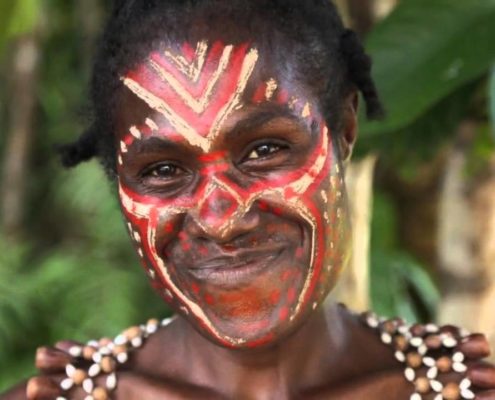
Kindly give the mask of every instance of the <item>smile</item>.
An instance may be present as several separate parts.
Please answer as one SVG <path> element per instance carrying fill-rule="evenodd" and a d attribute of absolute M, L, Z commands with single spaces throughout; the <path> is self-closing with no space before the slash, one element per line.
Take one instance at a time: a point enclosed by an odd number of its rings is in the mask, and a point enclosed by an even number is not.
<path fill-rule="evenodd" d="M 225 287 L 234 287 L 249 283 L 262 274 L 271 267 L 273 262 L 280 256 L 284 249 L 278 247 L 276 250 L 272 249 L 262 251 L 244 252 L 234 256 L 222 256 L 204 261 L 197 265 L 188 269 L 189 274 L 193 276 L 196 280 L 213 285 Z"/>

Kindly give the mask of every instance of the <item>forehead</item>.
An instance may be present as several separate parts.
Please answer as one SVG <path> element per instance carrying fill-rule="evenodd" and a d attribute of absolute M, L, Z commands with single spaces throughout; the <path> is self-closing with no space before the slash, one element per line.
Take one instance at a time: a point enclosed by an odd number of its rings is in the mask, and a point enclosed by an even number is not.
<path fill-rule="evenodd" d="M 264 109 L 283 110 L 302 120 L 310 118 L 318 108 L 317 99 L 297 80 L 286 62 L 277 62 L 274 56 L 252 43 L 227 44 L 219 40 L 214 41 L 201 40 L 193 43 L 187 42 L 156 46 L 140 64 L 120 77 L 126 89 L 122 97 L 122 105 L 117 120 L 121 131 L 146 120 L 148 128 L 153 128 L 154 124 L 150 123 L 149 116 L 154 114 L 158 120 L 168 127 L 170 132 L 183 138 L 192 145 L 208 151 L 212 141 L 225 127 L 238 120 Z"/>

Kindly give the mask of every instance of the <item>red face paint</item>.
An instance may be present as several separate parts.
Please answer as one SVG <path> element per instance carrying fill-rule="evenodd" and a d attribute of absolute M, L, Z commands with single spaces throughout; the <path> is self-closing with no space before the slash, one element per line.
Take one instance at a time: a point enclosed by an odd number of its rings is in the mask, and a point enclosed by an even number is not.
<path fill-rule="evenodd" d="M 261 83 L 251 82 L 259 59 L 259 53 L 248 45 L 226 46 L 218 42 L 210 46 L 202 42 L 195 47 L 184 45 L 182 54 L 174 54 L 169 50 L 152 53 L 148 61 L 129 73 L 122 79 L 125 85 L 164 120 L 163 125 L 148 117 L 142 125 L 131 127 L 121 141 L 119 160 L 119 176 L 125 175 L 125 161 L 130 148 L 138 141 L 154 136 L 189 146 L 198 152 L 195 190 L 172 196 L 156 196 L 133 190 L 121 180 L 120 193 L 122 208 L 130 226 L 130 230 L 151 277 L 165 299 L 215 341 L 230 347 L 252 346 L 267 344 L 287 332 L 322 302 L 335 280 L 336 273 L 344 263 L 347 226 L 342 199 L 333 201 L 331 195 L 342 182 L 328 130 L 323 119 L 315 110 L 314 102 L 298 99 L 273 79 Z M 216 144 L 225 128 L 226 121 L 245 107 L 268 102 L 281 104 L 290 108 L 295 116 L 310 125 L 320 126 L 314 137 L 315 144 L 300 167 L 258 179 L 234 179 L 237 173 L 227 150 L 216 150 Z M 246 100 L 247 87 L 254 85 L 258 87 L 250 91 L 252 100 Z M 248 219 L 259 221 L 249 229 Z M 332 247 L 336 250 L 330 253 L 325 250 Z M 236 233 L 240 228 L 244 229 L 242 235 Z"/>

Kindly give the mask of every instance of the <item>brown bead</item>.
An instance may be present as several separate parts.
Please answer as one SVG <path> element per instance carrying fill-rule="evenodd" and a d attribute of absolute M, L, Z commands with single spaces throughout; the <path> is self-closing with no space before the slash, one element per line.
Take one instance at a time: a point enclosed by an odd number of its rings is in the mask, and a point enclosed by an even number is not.
<path fill-rule="evenodd" d="M 109 373 L 113 372 L 115 370 L 116 364 L 115 360 L 111 357 L 103 357 L 100 364 L 103 371 L 108 374 Z"/>
<path fill-rule="evenodd" d="M 94 347 L 90 346 L 84 346 L 82 354 L 84 359 L 89 360 L 91 360 L 93 356 L 96 352 L 96 350 Z"/>
<path fill-rule="evenodd" d="M 436 365 L 439 371 L 443 373 L 447 373 L 451 371 L 453 363 L 452 359 L 450 357 L 446 356 L 439 358 L 436 363 Z"/>
<path fill-rule="evenodd" d="M 410 328 L 410 332 L 411 332 L 413 336 L 418 337 L 424 337 L 427 332 L 425 326 L 421 324 L 415 324 Z"/>
<path fill-rule="evenodd" d="M 142 335 L 140 334 L 142 333 L 140 327 L 136 326 L 135 326 L 126 330 L 123 334 L 128 340 L 131 340 Z"/>
<path fill-rule="evenodd" d="M 409 348 L 409 343 L 408 339 L 404 336 L 403 335 L 399 335 L 394 338 L 396 349 L 404 352 L 405 351 Z"/>
<path fill-rule="evenodd" d="M 427 377 L 421 377 L 417 379 L 416 378 L 415 385 L 416 391 L 421 394 L 425 394 L 429 393 L 431 388 L 429 380 Z"/>
<path fill-rule="evenodd" d="M 109 338 L 101 338 L 99 341 L 99 345 L 102 347 L 108 346 L 113 341 Z"/>
<path fill-rule="evenodd" d="M 407 354 L 406 358 L 407 362 L 407 365 L 414 369 L 418 368 L 422 366 L 422 360 L 423 360 L 421 355 L 415 352 L 410 352 L 412 353 Z"/>
<path fill-rule="evenodd" d="M 452 325 L 445 325 L 440 327 L 440 333 L 445 333 L 450 334 L 454 337 L 458 337 L 459 335 L 459 327 Z"/>
<path fill-rule="evenodd" d="M 76 385 L 80 386 L 87 377 L 87 375 L 86 371 L 79 369 L 77 369 L 73 374 L 71 378 L 75 384 Z"/>
<path fill-rule="evenodd" d="M 103 388 L 99 387 L 93 390 L 92 395 L 94 399 L 95 400 L 108 400 L 109 398 L 108 392 Z"/>
<path fill-rule="evenodd" d="M 127 348 L 125 345 L 117 345 L 119 346 L 115 346 L 112 351 L 114 355 L 116 355 L 127 352 L 128 349 Z"/>
<path fill-rule="evenodd" d="M 395 334 L 395 333 L 397 329 L 397 325 L 396 321 L 392 320 L 388 320 L 384 322 L 381 327 L 382 331 L 383 331 L 391 335 Z"/>
<path fill-rule="evenodd" d="M 454 382 L 453 382 L 446 384 L 443 390 L 442 391 L 442 396 L 447 400 L 459 400 L 460 398 L 460 389 L 458 384 Z"/>
<path fill-rule="evenodd" d="M 429 350 L 436 350 L 441 348 L 442 346 L 442 341 L 440 336 L 438 335 L 430 335 L 425 339 L 425 343 Z"/>
<path fill-rule="evenodd" d="M 159 325 L 160 323 L 158 319 L 151 319 L 147 321 L 147 325 Z"/>

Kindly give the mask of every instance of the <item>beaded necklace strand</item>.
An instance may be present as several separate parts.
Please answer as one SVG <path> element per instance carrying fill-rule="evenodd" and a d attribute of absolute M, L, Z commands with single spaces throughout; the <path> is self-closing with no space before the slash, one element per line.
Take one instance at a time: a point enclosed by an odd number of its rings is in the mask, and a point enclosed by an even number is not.
<path fill-rule="evenodd" d="M 475 395 L 471 389 L 472 382 L 465 376 L 467 370 L 464 353 L 455 350 L 458 344 L 458 340 L 468 336 L 468 332 L 461 330 L 456 338 L 454 332 L 443 329 L 434 324 L 422 325 L 418 324 L 410 325 L 399 319 L 384 319 L 371 312 L 366 312 L 360 315 L 360 320 L 379 335 L 381 342 L 393 349 L 396 360 L 404 365 L 404 373 L 406 380 L 414 386 L 414 393 L 410 396 L 410 400 L 421 400 L 432 394 L 434 400 L 468 400 L 475 399 Z M 108 400 L 117 387 L 117 367 L 128 362 L 129 353 L 141 347 L 146 339 L 171 323 L 174 318 L 168 318 L 163 320 L 151 319 L 145 324 L 127 329 L 112 340 L 106 338 L 99 341 L 89 341 L 85 346 L 74 346 L 69 349 L 69 354 L 79 362 L 89 363 L 90 367 L 86 369 L 78 368 L 73 364 L 68 364 L 65 370 L 67 377 L 59 384 L 64 393 L 76 387 L 82 387 L 86 395 L 85 400 Z M 448 373 L 460 374 L 460 382 L 450 382 L 443 384 L 439 378 Z M 97 386 L 94 381 L 98 376 L 105 382 L 104 386 Z M 67 400 L 68 397 L 60 396 L 55 400 Z"/>

